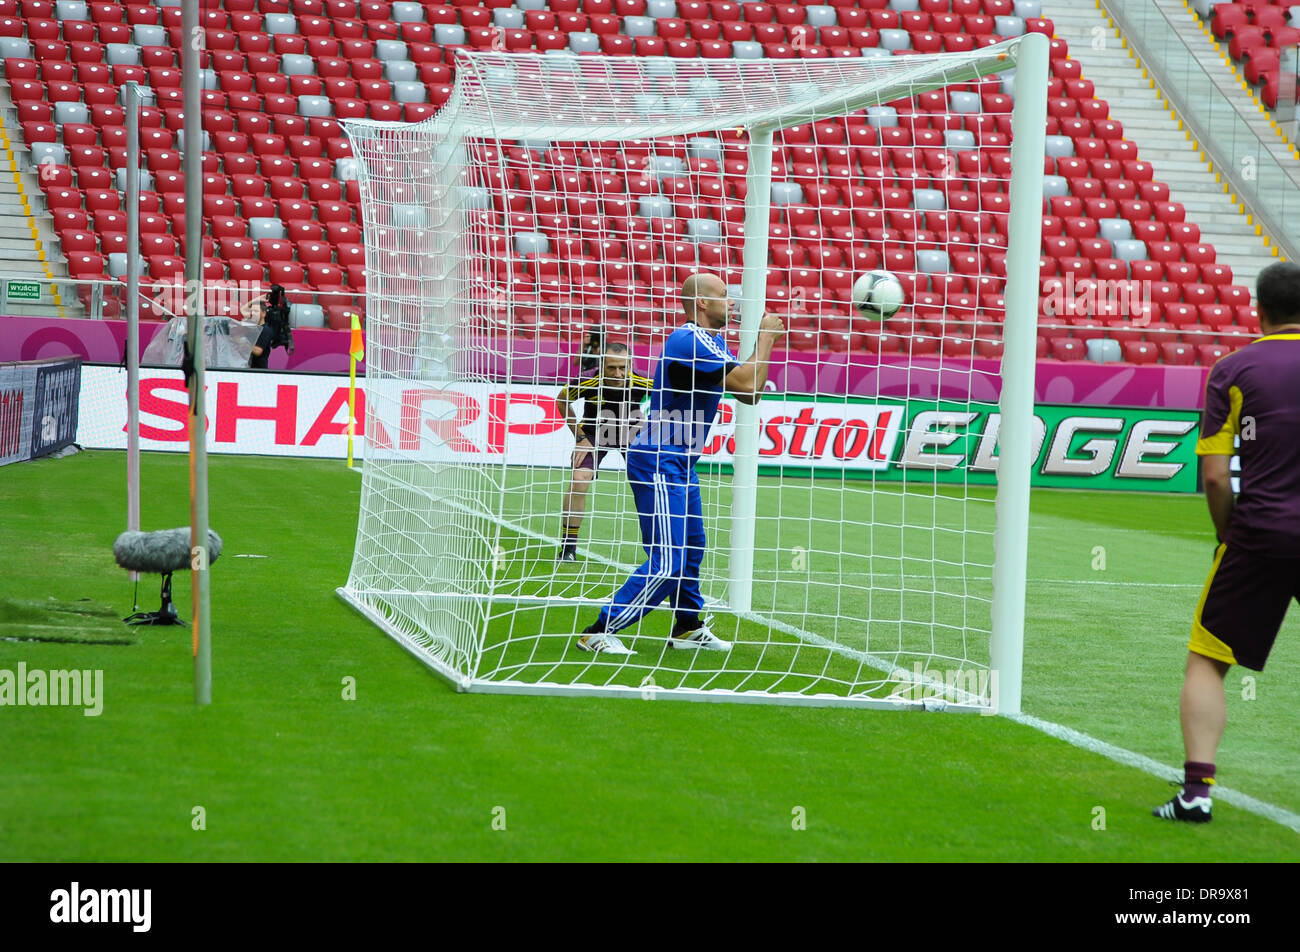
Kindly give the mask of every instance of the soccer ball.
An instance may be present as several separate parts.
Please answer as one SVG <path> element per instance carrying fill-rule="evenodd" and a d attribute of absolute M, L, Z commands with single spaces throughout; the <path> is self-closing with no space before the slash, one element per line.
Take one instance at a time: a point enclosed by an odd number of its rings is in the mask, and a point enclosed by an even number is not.
<path fill-rule="evenodd" d="M 855 308 L 862 316 L 875 320 L 883 320 L 895 314 L 903 304 L 904 296 L 902 285 L 892 273 L 882 270 L 874 270 L 865 273 L 858 277 L 852 288 L 852 302 Z"/>

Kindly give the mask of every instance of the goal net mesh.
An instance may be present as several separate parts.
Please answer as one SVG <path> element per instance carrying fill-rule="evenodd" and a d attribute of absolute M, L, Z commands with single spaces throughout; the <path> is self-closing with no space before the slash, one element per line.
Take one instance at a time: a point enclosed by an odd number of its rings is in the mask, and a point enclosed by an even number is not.
<path fill-rule="evenodd" d="M 980 707 L 988 697 L 996 450 L 1009 202 L 1014 41 L 960 54 L 743 61 L 461 52 L 454 95 L 435 118 L 416 125 L 346 122 L 359 167 L 367 257 L 366 450 L 356 551 L 344 596 L 435 669 L 467 689 L 551 692 L 711 692 L 708 697 Z M 736 405 L 724 399 L 697 471 L 708 539 L 699 576 L 713 632 L 734 644 L 731 653 L 669 650 L 667 603 L 621 634 L 636 655 L 616 657 L 579 652 L 575 638 L 646 555 L 617 437 L 595 447 L 589 467 L 568 423 L 636 422 L 665 340 L 682 323 L 681 286 L 696 271 L 721 276 L 749 327 L 765 309 L 786 322 L 757 417 L 757 473 L 752 512 L 737 512 Z M 857 313 L 849 297 L 856 276 L 878 268 L 894 273 L 905 286 L 905 307 L 882 321 Z M 752 526 L 752 571 L 734 580 L 736 525 Z M 742 360 L 754 346 L 735 319 L 723 339 Z M 577 559 L 558 561 L 567 539 Z"/>

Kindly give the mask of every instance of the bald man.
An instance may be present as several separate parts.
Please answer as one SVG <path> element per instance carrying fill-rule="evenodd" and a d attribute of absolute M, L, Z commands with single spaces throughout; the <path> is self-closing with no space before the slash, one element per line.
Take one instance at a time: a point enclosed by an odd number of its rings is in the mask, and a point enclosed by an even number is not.
<path fill-rule="evenodd" d="M 685 321 L 666 341 L 654 375 L 646 423 L 628 447 L 626 455 L 627 472 L 638 513 L 647 560 L 635 570 L 578 640 L 580 650 L 620 655 L 633 655 L 616 633 L 631 626 L 667 598 L 675 616 L 668 644 L 675 649 L 729 651 L 732 644 L 714 635 L 700 617 L 704 604 L 698 577 L 706 542 L 698 480 L 695 469 L 725 391 L 744 404 L 757 404 L 766 382 L 771 351 L 785 330 L 778 317 L 763 315 L 754 356 L 742 364 L 729 350 L 722 335 L 734 309 L 724 282 L 716 274 L 698 273 L 685 280 L 680 295 Z"/>

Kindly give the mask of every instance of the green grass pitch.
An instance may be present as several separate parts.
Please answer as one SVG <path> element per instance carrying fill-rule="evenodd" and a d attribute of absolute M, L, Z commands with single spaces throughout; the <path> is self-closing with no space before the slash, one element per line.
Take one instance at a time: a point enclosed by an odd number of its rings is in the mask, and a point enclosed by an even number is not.
<path fill-rule="evenodd" d="M 1279 861 L 1295 859 L 1296 833 L 1220 801 L 1208 828 L 1164 825 L 1147 814 L 1169 791 L 1154 778 L 1002 718 L 921 713 L 458 694 L 334 596 L 350 565 L 361 479 L 338 463 L 221 457 L 211 459 L 211 513 L 227 547 L 212 572 L 214 704 L 193 706 L 188 628 L 127 629 L 115 620 L 131 610 L 131 586 L 112 562 L 111 542 L 125 522 L 123 453 L 91 452 L 0 468 L 0 668 L 96 668 L 104 671 L 104 709 L 98 718 L 72 708 L 0 707 L 0 860 L 484 860 Z M 1025 711 L 1171 765 L 1182 761 L 1176 707 L 1189 620 L 1211 559 L 1211 532 L 1201 499 L 1038 490 L 1033 497 L 1024 682 Z M 1228 676 L 1229 726 L 1219 761 L 1221 782 L 1291 812 L 1300 811 L 1300 734 L 1293 729 L 1300 704 L 1300 614 L 1292 613 L 1266 672 L 1246 683 L 1239 668 Z M 188 523 L 188 469 L 184 456 L 145 454 L 144 525 L 162 528 Z M 157 579 L 147 576 L 140 589 L 141 608 L 156 608 Z M 177 576 L 176 601 L 188 618 L 189 576 Z M 344 700 L 345 679 L 355 679 L 356 700 Z"/>

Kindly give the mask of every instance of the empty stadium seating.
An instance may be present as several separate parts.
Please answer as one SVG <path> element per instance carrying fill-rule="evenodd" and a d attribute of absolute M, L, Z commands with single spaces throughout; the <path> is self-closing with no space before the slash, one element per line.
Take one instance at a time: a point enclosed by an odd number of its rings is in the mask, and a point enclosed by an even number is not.
<path fill-rule="evenodd" d="M 1300 20 L 1294 19 L 1295 5 L 1281 0 L 1249 0 L 1245 2 L 1209 4 L 1198 4 L 1197 9 L 1216 39 L 1226 47 L 1229 56 L 1238 63 L 1246 81 L 1257 87 L 1261 101 L 1270 109 L 1277 107 L 1282 78 L 1280 57 L 1282 49 L 1300 44 Z M 1210 16 L 1204 16 L 1208 7 Z"/>
<path fill-rule="evenodd" d="M 546 3 L 440 3 L 337 0 L 231 0 L 203 11 L 205 272 L 215 279 L 284 284 L 291 294 L 321 293 L 325 325 L 343 328 L 345 313 L 364 306 L 365 258 L 350 150 L 339 117 L 418 120 L 436 112 L 454 85 L 456 49 L 569 50 L 610 55 L 815 57 L 973 49 L 1026 30 L 1054 34 L 1033 3 L 1006 0 L 928 0 L 766 4 L 711 0 L 550 0 Z M 769 290 L 771 304 L 792 312 L 790 347 L 997 358 L 1005 267 L 1010 88 L 996 78 L 898 102 L 869 117 L 783 130 L 776 165 Z M 520 333 L 557 333 L 560 313 L 579 321 L 598 303 L 624 305 L 633 332 L 654 337 L 673 319 L 660 303 L 690 270 L 704 266 L 733 277 L 739 263 L 736 226 L 743 222 L 745 152 L 739 135 L 665 141 L 652 167 L 609 169 L 599 152 L 567 144 L 504 144 L 503 181 L 484 180 L 483 205 L 470 211 L 470 226 L 496 280 L 516 288 Z M 1039 355 L 1053 360 L 1116 359 L 1114 347 L 1088 347 L 1092 340 L 1118 341 L 1118 358 L 1136 363 L 1210 361 L 1248 337 L 1227 330 L 1252 327 L 1249 289 L 1238 286 L 1154 173 L 1058 39 L 1052 42 L 1042 270 L 1044 301 L 1053 291 L 1103 302 L 1086 326 L 1061 313 L 1042 315 Z M 180 7 L 148 3 L 0 0 L 0 56 L 27 145 L 45 160 L 41 183 L 73 277 L 116 278 L 126 232 L 120 192 L 127 147 L 118 90 L 127 81 L 146 83 L 157 101 L 142 114 L 147 278 L 173 280 L 184 255 L 184 178 L 181 168 Z M 854 275 L 874 267 L 890 268 L 908 285 L 912 307 L 888 328 L 865 327 L 847 304 Z M 1250 8 L 1232 38 L 1242 52 L 1265 49 L 1288 28 Z M 1104 301 L 1107 287 L 1129 280 L 1151 290 L 1141 315 Z M 394 224 L 423 214 L 394 191 Z"/>

